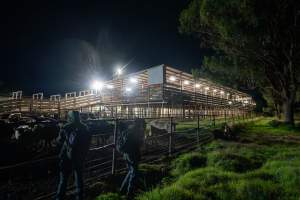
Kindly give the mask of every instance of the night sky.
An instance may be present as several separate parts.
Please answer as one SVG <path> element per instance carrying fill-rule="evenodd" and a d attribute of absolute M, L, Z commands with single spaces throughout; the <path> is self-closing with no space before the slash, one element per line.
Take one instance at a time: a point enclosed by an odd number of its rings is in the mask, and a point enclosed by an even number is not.
<path fill-rule="evenodd" d="M 124 65 L 132 60 L 125 71 L 132 72 L 163 63 L 189 72 L 192 67 L 200 66 L 205 51 L 200 49 L 199 42 L 195 39 L 178 33 L 178 18 L 180 11 L 187 6 L 188 0 L 154 0 L 142 1 L 82 0 L 49 0 L 31 1 L 12 1 L 8 4 L 1 4 L 1 61 L 0 92 L 19 89 L 23 90 L 29 95 L 33 92 L 42 91 L 47 94 L 52 94 L 67 91 L 76 91 L 87 87 L 92 79 L 99 79 L 108 80 L 118 64 Z"/>

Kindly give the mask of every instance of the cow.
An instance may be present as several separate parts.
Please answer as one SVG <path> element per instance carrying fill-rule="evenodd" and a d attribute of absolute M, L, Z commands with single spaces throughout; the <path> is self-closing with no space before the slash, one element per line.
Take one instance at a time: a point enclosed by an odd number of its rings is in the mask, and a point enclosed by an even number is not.
<path fill-rule="evenodd" d="M 83 122 L 88 126 L 90 132 L 96 139 L 97 146 L 104 145 L 108 143 L 109 138 L 113 136 L 114 129 L 114 125 L 105 120 L 88 120 Z"/>
<path fill-rule="evenodd" d="M 150 131 L 149 132 L 146 136 L 146 140 L 147 138 L 149 140 L 151 144 L 158 144 L 159 139 L 158 139 L 154 137 L 158 136 L 169 133 L 170 133 L 172 129 L 173 133 L 176 129 L 176 123 L 174 123 L 173 121 L 172 126 L 170 121 L 162 120 L 154 120 L 150 122 L 149 123 L 150 127 Z"/>

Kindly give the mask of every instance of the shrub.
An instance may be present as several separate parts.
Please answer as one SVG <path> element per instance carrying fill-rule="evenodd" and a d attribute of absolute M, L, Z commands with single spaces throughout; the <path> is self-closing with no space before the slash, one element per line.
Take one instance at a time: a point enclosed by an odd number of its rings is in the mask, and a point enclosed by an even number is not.
<path fill-rule="evenodd" d="M 172 162 L 172 166 L 173 170 L 172 169 L 171 173 L 173 176 L 177 176 L 182 175 L 191 170 L 202 167 L 206 166 L 207 159 L 206 156 L 203 155 L 199 153 L 187 153 L 189 154 L 184 154 L 179 157 Z"/>
<path fill-rule="evenodd" d="M 253 160 L 249 158 L 239 155 L 231 153 L 221 152 L 214 152 L 208 154 L 208 164 L 211 166 L 217 167 L 227 171 L 242 172 L 244 172 L 258 168 L 260 165 Z"/>

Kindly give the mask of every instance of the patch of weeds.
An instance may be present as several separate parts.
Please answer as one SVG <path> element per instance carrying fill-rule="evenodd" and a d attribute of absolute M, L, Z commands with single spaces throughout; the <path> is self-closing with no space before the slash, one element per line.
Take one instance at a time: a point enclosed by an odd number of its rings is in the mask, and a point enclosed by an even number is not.
<path fill-rule="evenodd" d="M 187 172 L 194 169 L 206 166 L 207 159 L 206 156 L 200 153 L 187 153 L 189 154 L 184 154 L 179 157 L 172 162 L 172 169 L 171 174 L 174 176 L 179 176 L 186 173 Z"/>
<path fill-rule="evenodd" d="M 232 171 L 241 173 L 244 172 L 259 168 L 260 164 L 257 163 L 253 160 L 243 156 L 237 154 L 222 152 L 213 152 L 208 154 L 208 162 L 209 166 L 212 166 L 220 168 L 226 171 Z"/>

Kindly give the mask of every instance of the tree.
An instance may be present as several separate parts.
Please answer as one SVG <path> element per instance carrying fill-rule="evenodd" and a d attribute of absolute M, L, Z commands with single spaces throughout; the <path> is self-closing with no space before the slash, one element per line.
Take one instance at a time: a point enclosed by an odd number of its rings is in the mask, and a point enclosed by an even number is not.
<path fill-rule="evenodd" d="M 300 1 L 294 0 L 192 0 L 188 7 L 180 14 L 180 32 L 195 36 L 199 38 L 202 46 L 208 47 L 220 52 L 228 58 L 233 60 L 238 58 L 239 62 L 245 64 L 238 69 L 246 69 L 250 72 L 258 74 L 282 102 L 285 122 L 290 124 L 294 124 L 294 107 L 297 89 L 299 84 L 300 44 L 300 29 L 299 25 L 300 21 Z"/>

